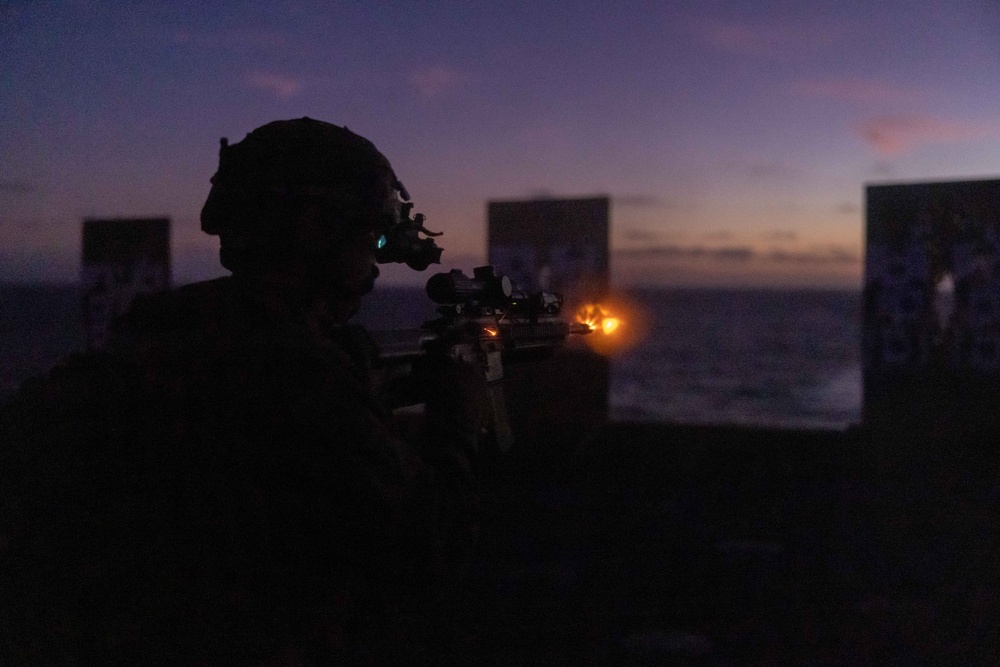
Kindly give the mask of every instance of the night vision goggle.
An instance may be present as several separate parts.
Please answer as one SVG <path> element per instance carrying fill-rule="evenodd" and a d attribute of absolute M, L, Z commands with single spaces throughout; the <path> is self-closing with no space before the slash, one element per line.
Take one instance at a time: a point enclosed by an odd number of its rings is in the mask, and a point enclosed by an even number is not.
<path fill-rule="evenodd" d="M 431 232 L 424 227 L 425 216 L 421 213 L 410 217 L 414 204 L 408 201 L 400 202 L 399 215 L 387 216 L 386 222 L 376 230 L 376 250 L 375 255 L 377 263 L 404 263 L 414 270 L 423 271 L 432 263 L 439 263 L 443 249 L 437 246 L 433 237 L 442 236 L 441 232 Z M 397 182 L 397 187 L 403 200 L 408 200 L 409 196 L 402 184 Z M 429 238 L 420 238 L 421 233 Z"/>

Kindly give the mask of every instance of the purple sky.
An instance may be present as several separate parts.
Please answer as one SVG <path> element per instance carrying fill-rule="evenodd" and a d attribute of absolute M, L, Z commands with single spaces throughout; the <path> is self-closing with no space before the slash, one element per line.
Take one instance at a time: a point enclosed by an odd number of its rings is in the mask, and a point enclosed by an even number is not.
<path fill-rule="evenodd" d="M 169 215 L 174 221 L 175 278 L 180 282 L 219 275 L 215 240 L 200 233 L 197 218 L 217 162 L 218 137 L 236 140 L 270 120 L 308 116 L 348 126 L 371 139 L 390 159 L 432 229 L 443 230 L 444 264 L 468 267 L 485 259 L 485 201 L 535 196 L 612 196 L 613 283 L 860 286 L 863 245 L 863 185 L 872 181 L 998 177 L 1000 169 L 1000 5 L 989 0 L 838 2 L 290 2 L 246 3 L 161 2 L 0 2 L 0 280 L 75 280 L 79 264 L 80 220 L 87 216 Z M 426 275 L 390 271 L 389 280 L 423 281 Z"/>

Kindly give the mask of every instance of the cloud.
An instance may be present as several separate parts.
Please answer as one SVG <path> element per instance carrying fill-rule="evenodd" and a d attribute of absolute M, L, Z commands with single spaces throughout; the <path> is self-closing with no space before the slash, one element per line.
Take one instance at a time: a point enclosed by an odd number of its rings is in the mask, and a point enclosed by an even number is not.
<path fill-rule="evenodd" d="M 457 69 L 444 66 L 434 66 L 413 71 L 410 75 L 409 81 L 423 98 L 432 99 L 453 88 L 465 82 L 468 77 Z"/>
<path fill-rule="evenodd" d="M 793 84 L 792 91 L 796 94 L 809 97 L 865 104 L 880 104 L 909 102 L 920 96 L 914 92 L 909 91 L 884 83 L 872 80 L 852 78 L 801 79 Z"/>
<path fill-rule="evenodd" d="M 695 33 L 698 40 L 721 51 L 743 56 L 772 57 L 806 53 L 828 45 L 836 41 L 844 31 L 840 27 L 818 21 L 778 20 L 767 23 L 755 23 L 731 21 L 704 21 L 695 25 Z"/>
<path fill-rule="evenodd" d="M 899 115 L 897 116 L 882 116 L 870 119 L 856 128 L 857 135 L 883 156 L 897 156 L 911 151 L 925 144 L 955 143 L 1000 136 L 1000 124 L 976 124 L 918 115 Z"/>
<path fill-rule="evenodd" d="M 714 247 L 669 245 L 660 245 L 651 247 L 618 249 L 615 254 L 625 257 L 638 257 L 672 259 L 694 258 L 736 263 L 744 263 L 756 260 L 801 264 L 859 264 L 861 260 L 857 252 L 843 247 L 833 246 L 802 251 L 773 250 L 766 252 L 759 252 L 747 246 Z"/>
<path fill-rule="evenodd" d="M 764 255 L 765 259 L 778 262 L 816 264 L 857 264 L 861 262 L 860 255 L 855 251 L 837 246 L 830 246 L 825 248 L 802 251 L 796 251 L 774 250 Z"/>
<path fill-rule="evenodd" d="M 836 205 L 835 210 L 836 214 L 849 215 L 857 215 L 860 211 L 860 207 L 857 203 L 851 202 L 842 202 Z"/>
<path fill-rule="evenodd" d="M 662 207 L 665 203 L 661 198 L 652 195 L 644 194 L 636 194 L 634 195 L 618 195 L 613 197 L 613 205 L 623 207 L 648 208 Z"/>
<path fill-rule="evenodd" d="M 257 72 L 246 75 L 245 79 L 246 83 L 253 87 L 270 93 L 281 99 L 289 99 L 295 96 L 302 88 L 302 83 L 298 80 L 288 76 L 274 73 Z"/>
<path fill-rule="evenodd" d="M 798 237 L 797 233 L 791 230 L 772 230 L 763 233 L 760 235 L 762 239 L 773 241 L 795 241 Z"/>
<path fill-rule="evenodd" d="M 621 236 L 623 240 L 633 242 L 650 242 L 660 238 L 660 234 L 643 229 L 628 228 L 622 231 Z"/>
<path fill-rule="evenodd" d="M 754 258 L 755 253 L 750 247 L 740 246 L 709 248 L 698 246 L 661 245 L 640 248 L 620 249 L 616 252 L 620 255 L 636 257 L 689 258 L 702 258 L 729 261 L 746 261 Z"/>

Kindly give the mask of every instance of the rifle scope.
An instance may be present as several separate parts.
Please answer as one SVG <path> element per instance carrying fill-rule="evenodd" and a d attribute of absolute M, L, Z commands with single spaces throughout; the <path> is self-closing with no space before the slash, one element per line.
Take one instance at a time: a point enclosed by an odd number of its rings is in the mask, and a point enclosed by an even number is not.
<path fill-rule="evenodd" d="M 509 277 L 498 275 L 492 265 L 474 268 L 474 275 L 471 279 L 458 269 L 445 273 L 437 273 L 429 279 L 426 286 L 427 295 L 437 304 L 460 304 L 473 303 L 482 305 L 493 304 L 500 306 L 508 302 L 513 292 L 513 287 Z"/>

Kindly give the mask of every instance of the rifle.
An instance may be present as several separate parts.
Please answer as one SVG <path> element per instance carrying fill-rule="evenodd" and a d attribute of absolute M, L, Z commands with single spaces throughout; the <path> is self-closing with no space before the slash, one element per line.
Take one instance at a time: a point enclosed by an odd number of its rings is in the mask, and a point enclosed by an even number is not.
<path fill-rule="evenodd" d="M 499 275 L 491 265 L 475 268 L 471 278 L 459 270 L 436 274 L 429 279 L 426 286 L 427 295 L 438 305 L 439 316 L 417 329 L 369 332 L 376 348 L 375 371 L 382 374 L 382 384 L 387 387 L 409 375 L 411 362 L 424 355 L 444 355 L 475 366 L 483 373 L 488 386 L 492 411 L 493 434 L 500 452 L 508 452 L 513 442 L 502 385 L 505 364 L 549 356 L 572 334 L 589 334 L 592 328 L 585 324 L 571 323 L 559 317 L 564 300 L 560 294 L 544 292 L 529 294 L 517 290 L 507 276 Z"/>

